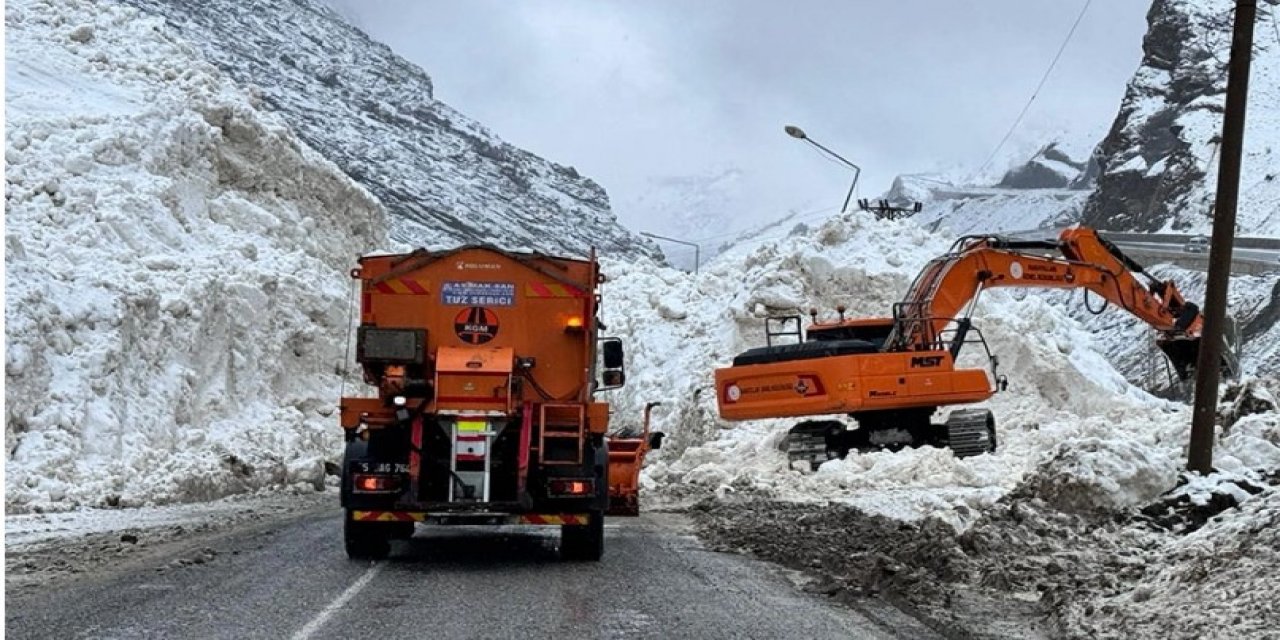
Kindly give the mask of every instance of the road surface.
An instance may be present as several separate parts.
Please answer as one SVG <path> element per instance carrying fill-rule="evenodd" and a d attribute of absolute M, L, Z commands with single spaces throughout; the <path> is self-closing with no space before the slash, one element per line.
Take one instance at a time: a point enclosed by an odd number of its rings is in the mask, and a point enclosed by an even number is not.
<path fill-rule="evenodd" d="M 6 633 L 9 638 L 549 638 L 925 638 L 940 637 L 902 611 L 874 599 L 848 607 L 796 587 L 802 580 L 778 567 L 749 558 L 706 550 L 689 532 L 687 520 L 676 514 L 648 514 L 638 519 L 612 519 L 607 526 L 607 557 L 600 563 L 561 562 L 556 550 L 558 536 L 551 528 L 420 528 L 412 540 L 395 543 L 392 558 L 376 563 L 347 561 L 342 550 L 340 512 L 328 508 L 178 543 L 78 575 L 44 581 L 27 577 L 7 585 Z M 83 553 L 83 544 L 66 553 Z"/>

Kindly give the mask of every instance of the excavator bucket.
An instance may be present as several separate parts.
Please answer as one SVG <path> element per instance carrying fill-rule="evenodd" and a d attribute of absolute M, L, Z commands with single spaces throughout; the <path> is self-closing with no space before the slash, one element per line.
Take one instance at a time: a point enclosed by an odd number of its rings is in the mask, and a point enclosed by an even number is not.
<path fill-rule="evenodd" d="M 650 415 L 652 408 L 661 404 L 656 402 L 647 403 L 644 413 L 644 424 L 642 432 L 638 437 L 626 436 L 611 436 L 607 441 L 609 506 L 606 514 L 612 516 L 639 516 L 639 475 L 646 455 L 649 450 L 660 446 L 662 433 L 650 433 Z"/>
<path fill-rule="evenodd" d="M 1188 380 L 1197 363 L 1201 339 L 1197 337 L 1157 342 L 1158 346 L 1166 356 L 1173 367 L 1179 380 L 1183 381 Z"/>
<path fill-rule="evenodd" d="M 1183 381 L 1188 380 L 1197 365 L 1202 338 L 1198 336 L 1194 337 L 1182 336 L 1175 338 L 1157 340 L 1157 344 L 1173 366 L 1179 379 Z M 1221 351 L 1221 374 L 1224 379 L 1237 379 L 1239 374 L 1238 327 L 1232 315 L 1226 315 L 1224 324 Z"/>

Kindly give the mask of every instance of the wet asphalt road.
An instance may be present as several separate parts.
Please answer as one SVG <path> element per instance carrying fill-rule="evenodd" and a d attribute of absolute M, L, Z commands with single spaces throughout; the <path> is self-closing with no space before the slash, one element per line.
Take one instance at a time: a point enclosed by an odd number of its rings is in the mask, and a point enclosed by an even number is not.
<path fill-rule="evenodd" d="M 780 568 L 745 557 L 709 551 L 688 533 L 687 520 L 676 514 L 650 514 L 637 519 L 611 519 L 606 526 L 606 558 L 599 563 L 572 563 L 559 560 L 555 528 L 420 528 L 412 540 L 394 543 L 391 559 L 376 563 L 348 561 L 342 551 L 340 514 L 335 510 L 209 541 L 200 562 L 181 565 L 172 558 L 159 557 L 107 574 L 80 577 L 45 588 L 37 586 L 6 594 L 6 635 L 11 638 L 798 638 L 936 638 L 927 628 L 894 608 L 872 601 L 853 609 L 799 590 Z"/>

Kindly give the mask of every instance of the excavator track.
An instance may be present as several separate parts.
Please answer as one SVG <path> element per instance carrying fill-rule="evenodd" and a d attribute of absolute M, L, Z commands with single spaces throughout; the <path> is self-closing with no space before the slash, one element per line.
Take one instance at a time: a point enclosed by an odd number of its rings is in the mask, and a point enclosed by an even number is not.
<path fill-rule="evenodd" d="M 829 454 L 828 434 L 843 432 L 846 427 L 840 421 L 808 421 L 800 423 L 791 429 L 780 444 L 780 448 L 788 455 L 789 462 L 806 461 L 810 464 L 811 469 L 816 469 L 820 465 L 835 456 Z"/>
<path fill-rule="evenodd" d="M 948 446 L 957 458 L 971 457 L 995 451 L 997 446 L 994 418 L 991 412 L 985 409 L 962 409 L 951 412 L 945 424 L 948 436 Z"/>

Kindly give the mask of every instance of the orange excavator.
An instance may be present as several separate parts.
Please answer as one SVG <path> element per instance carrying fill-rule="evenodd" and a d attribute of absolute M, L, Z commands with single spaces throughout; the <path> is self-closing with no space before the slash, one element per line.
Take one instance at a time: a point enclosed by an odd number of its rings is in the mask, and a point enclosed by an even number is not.
<path fill-rule="evenodd" d="M 846 414 L 857 422 L 857 429 L 850 429 L 842 420 L 827 418 L 804 421 L 790 431 L 784 445 L 792 460 L 806 460 L 815 465 L 853 450 L 929 445 L 950 447 L 959 458 L 996 450 L 995 419 L 988 409 L 967 408 L 952 410 L 943 424 L 932 423 L 932 416 L 941 407 L 979 403 L 1008 386 L 980 331 L 970 319 L 982 291 L 999 287 L 1084 289 L 1086 306 L 1092 293 L 1136 316 L 1156 329 L 1156 342 L 1183 381 L 1188 378 L 1197 358 L 1203 320 L 1197 305 L 1187 301 L 1172 281 L 1159 281 L 1092 229 L 1076 226 L 1063 230 L 1056 240 L 1021 240 L 989 235 L 960 237 L 946 254 L 929 262 L 911 285 L 904 300 L 894 305 L 891 318 L 845 319 L 843 307 L 838 321 L 819 323 L 815 309 L 806 335 L 801 336 L 799 316 L 767 319 L 768 346 L 751 349 L 734 358 L 732 366 L 715 370 L 718 411 L 723 419 L 738 420 Z M 980 344 L 986 353 L 986 368 L 957 368 L 956 361 L 965 344 Z M 788 335 L 795 343 L 773 344 Z"/>

